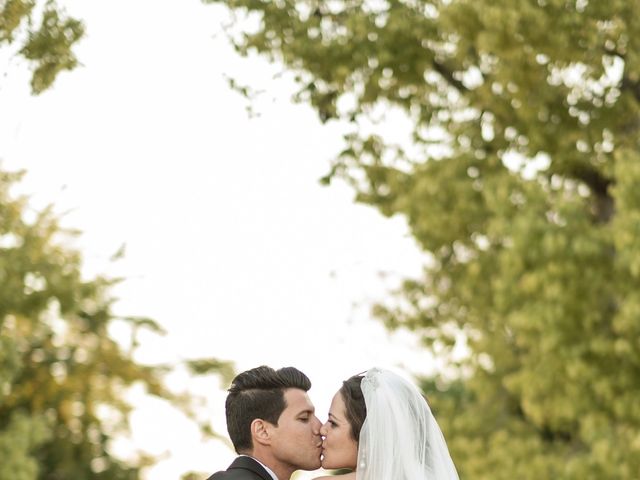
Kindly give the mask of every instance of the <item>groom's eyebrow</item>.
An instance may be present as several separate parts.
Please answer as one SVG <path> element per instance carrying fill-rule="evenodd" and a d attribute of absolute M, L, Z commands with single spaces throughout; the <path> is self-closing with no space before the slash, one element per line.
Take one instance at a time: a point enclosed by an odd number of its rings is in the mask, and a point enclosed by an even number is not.
<path fill-rule="evenodd" d="M 313 415 L 315 410 L 311 408 L 308 408 L 298 413 L 298 416 L 303 415 Z"/>

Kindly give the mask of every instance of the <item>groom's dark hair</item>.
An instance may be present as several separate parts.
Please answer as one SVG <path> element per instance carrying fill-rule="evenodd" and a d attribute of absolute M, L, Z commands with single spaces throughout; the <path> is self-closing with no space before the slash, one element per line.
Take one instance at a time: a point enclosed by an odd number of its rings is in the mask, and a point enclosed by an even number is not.
<path fill-rule="evenodd" d="M 227 427 L 230 438 L 237 453 L 250 453 L 253 449 L 251 430 L 251 422 L 256 419 L 261 419 L 277 426 L 279 417 L 287 406 L 284 396 L 284 390 L 291 388 L 301 389 L 306 392 L 311 388 L 311 382 L 305 374 L 293 367 L 287 367 L 276 370 L 267 366 L 260 366 L 238 374 L 233 380 L 225 403 Z"/>

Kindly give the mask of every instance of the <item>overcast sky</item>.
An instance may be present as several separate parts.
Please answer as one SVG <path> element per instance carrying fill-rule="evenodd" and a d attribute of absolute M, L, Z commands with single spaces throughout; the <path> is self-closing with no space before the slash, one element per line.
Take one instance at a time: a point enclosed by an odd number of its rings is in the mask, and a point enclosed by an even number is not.
<path fill-rule="evenodd" d="M 7 73 L 0 81 L 0 159 L 4 169 L 24 168 L 29 172 L 20 190 L 33 194 L 34 205 L 56 202 L 58 212 L 65 212 L 65 223 L 85 232 L 76 244 L 85 253 L 87 273 L 106 272 L 128 278 L 116 291 L 120 299 L 116 307 L 119 314 L 152 316 L 168 330 L 167 337 L 144 337 L 139 360 L 164 362 L 207 355 L 234 361 L 239 371 L 265 363 L 275 367 L 294 365 L 306 372 L 315 384 L 310 393 L 324 422 L 332 395 L 344 379 L 373 365 L 396 366 L 414 374 L 429 371 L 434 364 L 409 334 L 389 335 L 369 314 L 369 306 L 404 276 L 418 274 L 422 259 L 401 218 L 386 219 L 369 207 L 353 204 L 353 192 L 343 184 L 322 187 L 317 180 L 328 171 L 330 161 L 340 149 L 344 125 L 321 125 L 309 107 L 290 104 L 294 86 L 285 79 L 271 78 L 280 70 L 259 59 L 240 60 L 228 45 L 220 27 L 227 19 L 222 9 L 191 0 L 87 1 L 59 1 L 85 21 L 88 33 L 77 50 L 83 67 L 61 76 L 53 89 L 38 97 L 28 95 L 28 73 L 19 61 L 2 62 Z M 183 417 L 161 403 L 131 394 L 139 406 L 132 418 L 133 438 L 115 446 L 119 455 L 130 456 L 136 448 L 163 456 L 158 465 L 148 471 L 147 480 L 174 478 L 189 470 L 209 472 L 225 467 L 234 454 L 219 442 L 205 443 Z M 214 428 L 226 434 L 223 413 L 224 394 L 216 380 L 194 381 L 175 375 L 171 384 L 207 395 Z M 225 75 L 237 76 L 265 90 L 255 105 L 258 117 L 249 118 L 246 101 L 228 88 Z M 114 265 L 107 260 L 124 243 L 125 258 Z"/>

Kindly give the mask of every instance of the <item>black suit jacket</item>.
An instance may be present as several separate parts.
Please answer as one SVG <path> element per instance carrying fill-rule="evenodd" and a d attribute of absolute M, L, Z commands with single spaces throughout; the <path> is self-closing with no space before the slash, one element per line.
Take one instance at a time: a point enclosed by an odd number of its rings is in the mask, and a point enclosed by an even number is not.
<path fill-rule="evenodd" d="M 240 456 L 235 459 L 226 471 L 221 471 L 213 474 L 208 480 L 273 480 L 270 474 L 256 461 L 252 458 L 245 456 Z"/>

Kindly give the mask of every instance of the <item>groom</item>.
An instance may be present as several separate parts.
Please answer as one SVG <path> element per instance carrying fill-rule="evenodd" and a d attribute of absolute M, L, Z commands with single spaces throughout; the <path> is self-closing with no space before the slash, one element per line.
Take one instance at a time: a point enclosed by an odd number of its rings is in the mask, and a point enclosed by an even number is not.
<path fill-rule="evenodd" d="M 225 404 L 228 433 L 236 451 L 239 455 L 227 470 L 215 473 L 207 480 L 289 480 L 295 470 L 314 470 L 320 467 L 322 441 L 319 431 L 322 424 L 315 415 L 315 409 L 306 392 L 311 388 L 311 382 L 305 374 L 292 367 L 282 368 L 277 371 L 267 366 L 262 366 L 241 373 L 233 380 Z"/>

